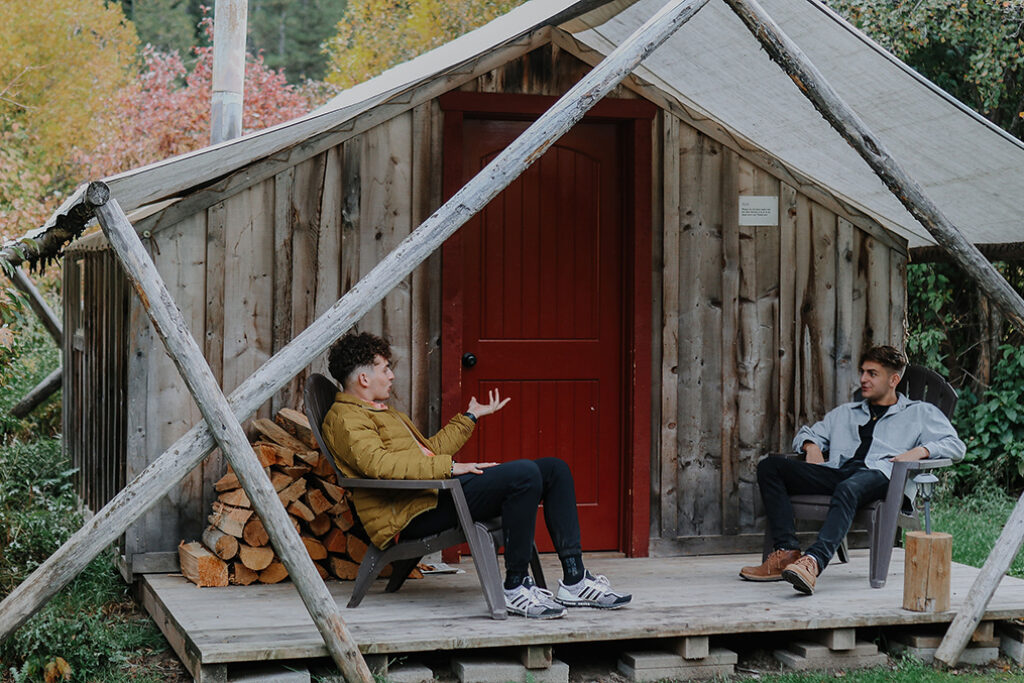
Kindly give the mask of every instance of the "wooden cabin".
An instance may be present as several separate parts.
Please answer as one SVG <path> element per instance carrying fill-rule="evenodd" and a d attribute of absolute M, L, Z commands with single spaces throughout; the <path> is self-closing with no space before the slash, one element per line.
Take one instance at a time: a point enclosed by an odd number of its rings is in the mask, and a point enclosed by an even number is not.
<path fill-rule="evenodd" d="M 387 336 L 395 353 L 395 405 L 431 431 L 491 386 L 514 399 L 506 411 L 481 423 L 464 457 L 496 460 L 558 455 L 574 468 L 586 550 L 618 551 L 630 557 L 742 552 L 760 547 L 763 521 L 754 465 L 764 452 L 787 447 L 795 429 L 853 395 L 858 354 L 872 343 L 904 344 L 907 250 L 932 241 L 763 53 L 724 4 L 710 3 L 529 170 L 361 320 L 357 328 Z M 328 308 L 511 140 L 660 6 L 658 2 L 533 0 L 503 18 L 349 91 L 303 119 L 108 179 L 113 196 L 128 211 L 224 391 L 231 391 Z M 85 502 L 95 510 L 202 418 L 99 233 L 72 243 L 64 256 L 64 436 Z M 969 209 L 976 242 L 1001 242 L 1016 209 L 959 182 L 977 164 L 1019 169 L 1021 150 L 812 0 L 775 0 L 767 9 L 870 123 L 885 121 L 885 142 L 912 167 L 955 219 Z M 175 570 L 178 542 L 199 537 L 225 465 L 217 452 L 128 530 L 121 549 L 124 575 Z M 323 358 L 297 374 L 259 413 L 300 406 L 303 380 L 327 366 Z"/>

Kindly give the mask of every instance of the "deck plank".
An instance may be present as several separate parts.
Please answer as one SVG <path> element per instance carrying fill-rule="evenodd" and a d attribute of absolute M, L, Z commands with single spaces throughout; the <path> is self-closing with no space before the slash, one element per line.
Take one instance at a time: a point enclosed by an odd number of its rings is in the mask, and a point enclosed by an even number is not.
<path fill-rule="evenodd" d="M 490 620 L 470 561 L 465 574 L 432 576 L 408 582 L 399 594 L 383 594 L 383 582 L 373 589 L 359 608 L 341 612 L 363 653 L 399 653 L 577 642 L 949 622 L 954 612 L 935 614 L 912 613 L 902 609 L 903 551 L 895 549 L 887 587 L 872 590 L 867 583 L 868 551 L 853 551 L 850 564 L 832 564 L 819 581 L 819 590 L 814 596 L 803 596 L 784 583 L 757 584 L 738 579 L 738 567 L 756 562 L 756 555 L 626 559 L 605 557 L 588 559 L 588 567 L 612 578 L 616 586 L 634 593 L 632 606 L 612 613 L 595 610 L 572 610 L 566 619 L 528 623 L 515 617 L 502 621 Z M 325 647 L 291 583 L 199 589 L 178 575 L 145 575 L 146 588 L 170 619 L 162 619 L 161 627 L 182 629 L 171 641 L 192 643 L 202 664 L 328 656 Z M 1006 577 L 992 601 L 984 619 L 1024 618 L 1024 580 Z M 952 609 L 961 605 L 978 570 L 955 563 L 952 574 Z M 326 585 L 341 606 L 347 601 L 352 583 L 331 581 Z M 545 558 L 545 570 L 550 579 L 560 575 L 556 558 Z"/>

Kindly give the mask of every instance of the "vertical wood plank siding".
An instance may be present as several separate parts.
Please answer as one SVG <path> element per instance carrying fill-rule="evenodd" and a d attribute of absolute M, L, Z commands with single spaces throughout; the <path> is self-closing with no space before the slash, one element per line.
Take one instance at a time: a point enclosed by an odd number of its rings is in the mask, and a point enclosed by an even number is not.
<path fill-rule="evenodd" d="M 763 519 L 756 484 L 756 462 L 762 453 L 787 446 L 797 424 L 816 419 L 856 387 L 850 376 L 862 348 L 871 343 L 903 341 L 906 257 L 726 147 L 662 111 L 654 151 L 655 253 L 654 340 L 652 450 L 652 554 L 715 552 L 756 548 Z M 443 114 L 435 100 L 400 114 L 154 234 L 147 245 L 224 389 L 228 392 L 329 307 L 442 202 Z M 108 252 L 70 255 L 65 264 L 65 443 L 81 474 L 75 482 L 90 506 L 100 505 L 200 418 L 197 410 Z M 430 430 L 441 424 L 439 341 L 441 337 L 440 253 L 433 255 L 357 325 L 357 329 L 385 334 L 393 345 L 396 367 L 395 404 Z M 126 534 L 125 555 L 172 553 L 180 540 L 198 539 L 210 508 L 214 482 L 225 468 L 217 452 Z M 553 45 L 545 45 L 461 86 L 464 91 L 560 95 L 590 68 Z M 779 196 L 779 226 L 738 226 L 738 200 L 740 195 Z M 301 390 L 309 371 L 326 371 L 326 357 L 305 368 L 259 412 L 264 417 L 285 406 L 301 409 Z M 620 86 L 612 97 L 635 98 L 637 94 Z"/>
<path fill-rule="evenodd" d="M 856 385 L 856 365 L 860 352 L 871 344 L 904 342 L 906 257 L 861 229 L 681 122 L 669 119 L 663 127 L 665 200 L 661 326 L 661 437 L 658 445 L 660 517 L 652 523 L 652 554 L 740 551 L 758 549 L 765 519 L 756 486 L 756 463 L 765 452 L 787 448 L 797 425 L 818 419 L 838 402 L 849 400 Z M 779 226 L 738 226 L 738 196 L 778 196 Z"/>
<path fill-rule="evenodd" d="M 64 370 L 62 425 L 66 453 L 77 471 L 74 478 L 76 490 L 83 503 L 91 510 L 97 510 L 109 501 L 125 484 L 126 414 L 124 407 L 127 379 L 127 348 L 129 288 L 121 270 L 107 251 L 70 253 L 65 259 L 62 277 L 64 298 L 62 360 Z"/>

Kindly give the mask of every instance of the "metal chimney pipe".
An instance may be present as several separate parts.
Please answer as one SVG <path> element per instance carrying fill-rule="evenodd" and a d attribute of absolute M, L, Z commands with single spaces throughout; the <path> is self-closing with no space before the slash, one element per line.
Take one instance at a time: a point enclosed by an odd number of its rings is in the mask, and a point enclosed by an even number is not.
<path fill-rule="evenodd" d="M 242 125 L 247 9 L 247 0 L 216 0 L 214 14 L 214 54 L 212 84 L 211 135 L 211 145 L 240 136 Z"/>

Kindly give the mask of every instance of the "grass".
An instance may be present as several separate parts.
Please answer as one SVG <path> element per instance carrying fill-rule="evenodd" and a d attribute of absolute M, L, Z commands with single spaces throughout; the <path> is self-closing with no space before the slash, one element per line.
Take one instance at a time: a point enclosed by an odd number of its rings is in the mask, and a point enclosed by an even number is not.
<path fill-rule="evenodd" d="M 834 673 L 813 672 L 770 675 L 762 675 L 737 679 L 746 683 L 756 681 L 760 683 L 820 683 L 827 680 L 840 680 L 846 683 L 966 683 L 985 681 L 1024 681 L 1024 671 L 1017 667 L 1003 668 L 996 666 L 983 669 L 965 668 L 940 671 L 913 658 L 908 657 L 896 661 L 895 666 Z"/>
<path fill-rule="evenodd" d="M 7 595 L 82 524 L 72 481 L 74 472 L 60 449 L 60 395 L 53 397 L 23 421 L 9 416 L 10 407 L 61 362 L 58 348 L 38 325 L 24 333 L 18 356 L 12 364 L 0 369 L 0 556 L 0 597 Z M 85 570 L 42 609 L 0 645 L 0 681 L 9 682 L 45 681 L 44 668 L 62 658 L 70 667 L 71 681 L 133 681 L 152 683 L 178 679 L 180 668 L 152 620 L 136 606 L 112 562 L 112 553 L 98 556 Z"/>

